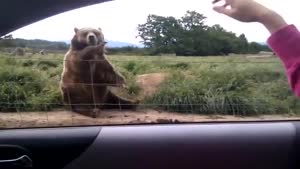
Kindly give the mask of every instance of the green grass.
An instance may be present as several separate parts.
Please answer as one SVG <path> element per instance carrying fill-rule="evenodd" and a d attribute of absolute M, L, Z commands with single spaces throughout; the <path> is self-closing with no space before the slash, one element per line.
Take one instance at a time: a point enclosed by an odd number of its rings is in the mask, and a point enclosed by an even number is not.
<path fill-rule="evenodd" d="M 241 115 L 280 114 L 296 114 L 300 108 L 300 103 L 292 94 L 287 83 L 283 68 L 280 62 L 275 58 L 270 58 L 250 59 L 243 56 L 219 57 L 187 57 L 121 56 L 109 56 L 109 60 L 113 63 L 117 70 L 125 76 L 128 88 L 122 92 L 133 99 L 140 94 L 140 88 L 136 85 L 135 80 L 137 75 L 149 73 L 159 73 L 163 72 L 169 74 L 168 78 L 160 87 L 155 95 L 141 101 L 146 107 L 157 108 L 173 112 L 206 114 Z M 62 106 L 58 84 L 62 70 L 63 56 L 57 55 L 26 57 L 16 58 L 0 53 L 0 111 L 41 111 L 50 110 Z"/>

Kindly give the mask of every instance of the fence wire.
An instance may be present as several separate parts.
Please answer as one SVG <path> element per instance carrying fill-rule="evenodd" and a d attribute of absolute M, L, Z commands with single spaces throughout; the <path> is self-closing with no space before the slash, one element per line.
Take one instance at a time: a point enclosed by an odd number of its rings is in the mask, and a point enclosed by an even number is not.
<path fill-rule="evenodd" d="M 144 58 L 138 61 L 143 62 L 157 62 L 157 61 L 161 62 L 165 61 L 169 63 L 182 63 L 203 64 L 256 64 L 254 63 L 261 64 L 266 64 L 264 63 L 271 64 L 277 64 L 281 62 L 277 61 L 265 61 L 266 58 L 256 58 L 242 59 L 246 61 L 205 61 L 206 57 L 200 57 L 202 56 L 196 57 L 188 57 L 186 58 L 197 60 L 202 60 L 200 61 L 184 61 L 187 59 L 181 58 L 179 59 L 181 60 L 174 60 L 172 59 L 177 59 L 177 55 L 176 57 L 160 56 L 148 56 L 148 58 Z M 28 58 L 25 56 L 21 58 L 19 57 L 15 57 L 10 57 L 5 59 L 19 60 L 24 61 L 28 60 L 33 61 L 45 61 L 74 62 L 105 62 L 108 60 L 106 59 L 96 59 L 98 60 L 90 59 L 80 59 L 72 60 L 53 58 L 32 58 L 30 57 Z M 117 56 L 112 56 L 115 58 L 109 61 L 115 62 L 119 62 L 121 63 L 135 61 L 137 60 L 126 60 L 121 57 L 127 57 L 125 56 L 119 56 L 117 61 L 115 60 Z M 231 58 L 231 56 L 224 56 L 224 58 Z M 219 58 L 221 57 L 215 56 L 210 56 L 208 57 L 214 57 Z M 258 61 L 252 61 L 254 60 L 260 60 Z M 119 60 L 120 59 L 124 59 L 123 60 Z M 145 56 L 140 56 L 143 57 Z M 157 60 L 152 60 L 155 59 Z"/>
<path fill-rule="evenodd" d="M 107 60 L 85 60 L 81 59 L 73 60 L 67 60 L 60 58 L 48 58 L 6 57 L 2 59 L 6 62 L 10 62 L 14 65 L 16 69 L 21 67 L 23 62 L 37 62 L 24 66 L 27 70 L 31 69 L 32 73 L 43 72 L 39 75 L 49 75 L 49 73 L 53 73 L 53 77 L 27 77 L 21 72 L 13 77 L 14 71 L 0 74 L 0 81 L 1 85 L 0 90 L 1 94 L 0 99 L 0 112 L 14 112 L 25 113 L 28 111 L 40 111 L 51 112 L 59 109 L 72 111 L 74 106 L 83 106 L 100 109 L 105 106 L 112 107 L 118 110 L 123 110 L 122 107 L 131 106 L 137 106 L 137 109 L 158 109 L 163 111 L 185 113 L 210 114 L 243 115 L 248 115 L 280 113 L 280 111 L 289 111 L 299 105 L 291 100 L 292 93 L 287 87 L 283 97 L 276 93 L 268 93 L 271 98 L 247 94 L 247 86 L 252 85 L 249 79 L 254 78 L 255 74 L 245 75 L 244 79 L 239 80 L 242 76 L 236 72 L 238 76 L 232 75 L 229 80 L 224 76 L 224 82 L 221 81 L 207 84 L 203 90 L 201 81 L 194 82 L 193 80 L 185 79 L 188 75 L 183 72 L 189 72 L 188 68 L 180 69 L 176 70 L 175 68 L 169 71 L 170 74 L 176 71 L 182 71 L 185 78 L 177 80 L 173 83 L 167 78 L 157 89 L 153 95 L 139 100 L 142 87 L 138 87 L 138 92 L 132 95 L 126 93 L 129 89 L 122 90 L 125 95 L 130 97 L 132 104 L 126 103 L 119 98 L 118 102 L 110 103 L 107 100 L 106 103 L 99 103 L 101 97 L 97 90 L 102 87 L 111 86 L 121 88 L 123 84 L 102 83 L 96 82 L 94 71 L 102 68 L 96 68 L 96 64 L 102 62 L 107 62 Z M 117 70 L 121 64 L 133 62 L 137 63 L 145 63 L 149 65 L 162 64 L 171 64 L 184 63 L 197 66 L 202 64 L 209 65 L 228 65 L 234 68 L 235 66 L 251 64 L 255 66 L 267 64 L 270 65 L 274 64 L 279 65 L 279 61 L 267 61 L 267 59 L 245 59 L 238 58 L 237 61 L 230 60 L 226 61 L 208 61 L 202 58 L 190 57 L 188 59 L 184 58 L 170 57 L 166 58 L 162 57 L 142 57 L 138 60 L 132 60 L 121 57 L 110 58 L 110 61 Z M 89 75 L 87 82 L 82 81 L 74 82 L 64 82 L 64 85 L 71 86 L 76 89 L 82 87 L 90 96 L 79 95 L 73 96 L 76 92 L 67 91 L 67 100 L 70 102 L 65 102 L 59 88 L 63 62 L 78 63 L 87 63 L 90 69 L 84 70 L 77 70 Z M 263 78 L 255 85 L 266 85 L 268 78 L 278 78 L 276 73 L 283 71 L 283 70 L 274 70 L 274 72 L 264 72 L 256 78 Z M 45 61 L 54 62 L 56 65 L 45 70 L 40 70 L 33 66 Z M 204 71 L 213 73 L 222 79 L 222 72 L 216 73 L 216 69 L 212 68 Z M 291 99 L 290 103 L 281 105 L 280 99 Z M 136 81 L 131 79 L 131 91 L 136 87 Z M 61 70 L 55 73 L 51 72 L 52 67 Z M 151 73 L 160 73 L 152 70 L 148 73 L 146 69 L 142 74 Z M 199 71 L 199 77 L 195 76 L 194 78 L 202 78 L 201 71 Z M 132 74 L 134 80 L 139 74 Z M 274 82 L 282 82 L 279 80 L 274 80 Z M 115 81 L 119 81 L 117 75 Z M 40 93 L 46 93 L 42 97 Z M 71 100 L 81 100 L 81 102 Z M 133 100 L 138 100 L 135 104 Z"/>

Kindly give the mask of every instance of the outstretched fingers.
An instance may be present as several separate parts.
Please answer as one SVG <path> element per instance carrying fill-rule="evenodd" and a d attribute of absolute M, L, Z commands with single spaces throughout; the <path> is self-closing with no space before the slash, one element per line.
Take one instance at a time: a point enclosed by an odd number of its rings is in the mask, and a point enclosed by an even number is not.
<path fill-rule="evenodd" d="M 213 3 L 214 4 L 222 0 L 213 0 L 212 4 Z"/>
<path fill-rule="evenodd" d="M 223 2 L 221 1 L 225 2 L 226 7 L 228 5 L 232 5 L 230 4 L 234 1 L 230 0 L 213 0 L 213 2 L 211 3 L 215 4 L 219 2 Z"/>
<path fill-rule="evenodd" d="M 216 12 L 224 14 L 230 16 L 232 15 L 232 8 L 227 8 L 230 7 L 231 7 L 231 2 L 233 1 L 229 0 L 225 0 L 225 2 L 224 0 L 225 4 L 220 6 L 214 6 L 213 8 Z M 213 3 L 213 4 L 223 1 L 221 0 L 214 0 Z"/>
<path fill-rule="evenodd" d="M 232 12 L 232 9 L 228 9 L 227 6 L 217 6 L 213 8 L 215 11 L 226 15 L 229 16 L 231 16 Z"/>

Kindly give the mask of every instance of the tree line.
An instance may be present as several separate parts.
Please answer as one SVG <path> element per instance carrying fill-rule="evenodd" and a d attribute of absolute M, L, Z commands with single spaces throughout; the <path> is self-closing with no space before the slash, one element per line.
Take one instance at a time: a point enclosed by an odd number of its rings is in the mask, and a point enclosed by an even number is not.
<path fill-rule="evenodd" d="M 195 11 L 187 11 L 185 15 L 179 19 L 171 16 L 167 17 L 155 15 L 149 15 L 147 19 L 146 23 L 138 25 L 139 36 L 142 40 L 142 42 L 152 55 L 155 55 L 163 53 L 175 53 L 176 55 L 187 56 L 197 56 L 220 55 L 227 55 L 231 53 L 240 54 L 255 54 L 261 51 L 271 51 L 268 47 L 255 42 L 249 42 L 244 34 L 237 36 L 235 33 L 227 31 L 219 25 L 207 26 L 205 22 L 207 18 L 202 14 L 198 13 Z"/>
<path fill-rule="evenodd" d="M 35 39 L 37 40 L 33 40 L 17 39 L 13 39 L 12 37 L 9 39 L 4 39 L 0 40 L 0 48 L 14 48 L 18 47 L 23 48 L 40 49 L 51 50 L 66 50 L 70 47 L 69 46 L 67 43 L 63 42 L 55 42 L 43 40 Z"/>

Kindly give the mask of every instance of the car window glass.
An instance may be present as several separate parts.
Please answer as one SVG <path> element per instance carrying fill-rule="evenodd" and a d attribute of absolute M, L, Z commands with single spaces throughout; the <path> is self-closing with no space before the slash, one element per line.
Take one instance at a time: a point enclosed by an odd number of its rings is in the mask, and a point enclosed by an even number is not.
<path fill-rule="evenodd" d="M 1 37 L 0 46 L 0 128 L 24 128 L 28 127 L 139 124 L 204 122 L 213 121 L 242 121 L 299 119 L 298 114 L 300 103 L 291 90 L 286 77 L 283 65 L 266 43 L 269 33 L 259 23 L 244 24 L 212 11 L 212 1 L 187 0 L 183 1 L 159 0 L 119 0 L 86 7 L 60 14 L 24 27 Z M 297 2 L 289 0 L 285 3 L 278 1 L 264 1 L 259 2 L 275 10 L 297 26 Z"/>

